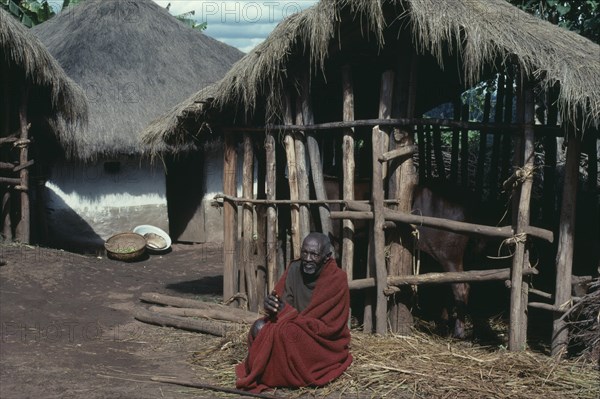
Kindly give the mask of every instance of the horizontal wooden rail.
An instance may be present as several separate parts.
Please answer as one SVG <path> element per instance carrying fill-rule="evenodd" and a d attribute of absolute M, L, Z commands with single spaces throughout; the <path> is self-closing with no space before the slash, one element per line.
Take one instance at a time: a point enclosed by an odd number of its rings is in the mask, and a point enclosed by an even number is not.
<path fill-rule="evenodd" d="M 528 289 L 529 294 L 533 294 L 546 299 L 552 299 L 553 295 L 549 293 L 539 290 L 531 288 Z"/>
<path fill-rule="evenodd" d="M 544 303 L 540 302 L 528 302 L 528 307 L 540 309 L 547 310 L 559 313 L 564 313 L 569 309 L 563 309 L 551 304 Z"/>
<path fill-rule="evenodd" d="M 34 160 L 32 159 L 22 164 L 16 165 L 13 170 L 13 172 L 18 172 L 22 170 L 23 169 L 29 168 L 30 166 L 34 165 Z"/>
<path fill-rule="evenodd" d="M 413 145 L 403 147 L 390 151 L 384 153 L 378 158 L 380 162 L 386 162 L 395 159 L 395 158 L 406 157 L 415 153 L 418 151 L 418 147 Z"/>
<path fill-rule="evenodd" d="M 20 178 L 16 178 L 0 177 L 0 183 L 3 183 L 11 185 L 19 185 L 21 184 L 21 180 Z"/>
<path fill-rule="evenodd" d="M 284 205 L 301 204 L 347 204 L 348 200 L 336 199 L 314 200 L 301 200 L 303 199 L 292 200 L 282 199 L 278 200 L 258 199 L 253 199 L 219 194 L 212 198 L 215 201 L 223 200 L 238 203 L 262 204 L 267 205 L 275 205 L 280 204 Z M 368 199 L 363 201 L 351 201 L 354 203 L 363 203 L 368 207 Z M 397 200 L 390 199 L 383 202 L 391 204 L 397 203 Z"/>
<path fill-rule="evenodd" d="M 0 138 L 0 145 L 4 144 L 8 144 L 16 142 L 19 139 L 16 137 L 4 137 Z"/>
<path fill-rule="evenodd" d="M 489 133 L 493 133 L 496 131 L 507 134 L 511 134 L 515 131 L 522 131 L 524 125 L 520 124 L 505 124 L 459 121 L 447 119 L 429 118 L 398 118 L 394 119 L 371 119 L 337 122 L 329 122 L 317 124 L 305 125 L 278 125 L 252 126 L 224 126 L 223 129 L 234 132 L 263 132 L 268 130 L 289 131 L 314 131 L 338 129 L 361 127 L 388 126 L 438 126 L 474 130 L 485 130 Z M 555 135 L 560 135 L 564 134 L 563 128 L 559 126 L 537 125 L 533 127 L 536 134 L 544 133 L 545 134 L 551 133 Z"/>
<path fill-rule="evenodd" d="M 388 276 L 387 280 L 388 286 L 418 285 L 421 284 L 432 284 L 453 283 L 470 282 L 485 281 L 506 280 L 510 279 L 510 267 L 504 269 L 478 270 L 459 272 L 429 273 L 418 275 Z M 375 278 L 366 278 L 362 279 L 352 280 L 349 284 L 349 289 L 354 290 L 375 287 Z M 524 270 L 524 275 L 539 274 L 538 270 L 534 268 L 529 268 Z"/>
<path fill-rule="evenodd" d="M 386 220 L 405 223 L 425 227 L 432 227 L 457 233 L 474 234 L 496 237 L 509 238 L 514 236 L 514 232 L 511 226 L 495 227 L 456 221 L 439 218 L 409 214 L 388 209 L 384 209 L 384 216 Z M 331 212 L 331 219 L 373 219 L 372 212 L 366 210 L 365 204 L 360 204 L 353 201 L 346 204 L 352 211 L 335 212 Z M 554 237 L 552 232 L 547 230 L 531 226 L 525 228 L 526 234 L 542 239 L 549 242 L 553 242 Z"/>

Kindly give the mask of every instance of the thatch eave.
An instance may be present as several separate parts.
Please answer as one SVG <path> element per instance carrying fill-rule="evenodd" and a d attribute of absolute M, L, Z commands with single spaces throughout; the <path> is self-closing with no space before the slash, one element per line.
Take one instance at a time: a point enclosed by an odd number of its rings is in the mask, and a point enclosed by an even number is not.
<path fill-rule="evenodd" d="M 47 97 L 32 99 L 44 115 L 37 115 L 47 120 L 51 133 L 68 154 L 70 149 L 68 145 L 76 130 L 87 125 L 88 115 L 88 104 L 84 92 L 73 80 L 68 77 L 62 68 L 46 49 L 41 42 L 20 23 L 7 13 L 0 9 L 0 53 L 4 56 L 0 61 L 7 66 L 7 70 L 20 71 L 21 77 L 12 77 L 22 79 L 24 84 L 29 84 L 40 89 L 35 92 Z"/>
<path fill-rule="evenodd" d="M 564 121 L 573 121 L 583 114 L 586 124 L 600 126 L 600 46 L 575 33 L 553 25 L 521 11 L 504 0 L 456 0 L 450 1 L 428 0 L 385 0 L 367 2 L 358 0 L 321 0 L 318 4 L 281 22 L 266 40 L 234 65 L 228 74 L 215 85 L 214 110 L 218 112 L 227 109 L 243 110 L 247 117 L 253 115 L 259 102 L 264 103 L 266 111 L 264 122 L 268 123 L 280 118 L 287 74 L 287 67 L 293 54 L 301 53 L 308 57 L 311 76 L 316 69 L 323 69 L 333 40 L 341 25 L 343 15 L 359 26 L 363 37 L 371 37 L 382 49 L 384 30 L 393 25 L 403 29 L 409 24 L 412 28 L 413 44 L 418 52 L 433 55 L 443 69 L 444 54 L 454 54 L 462 64 L 464 85 L 472 85 L 483 79 L 482 72 L 490 66 L 509 61 L 520 65 L 523 71 L 536 79 L 539 88 L 547 88 L 559 83 L 561 88 L 558 103 Z M 157 125 L 143 133 L 146 141 L 153 144 L 154 150 L 161 147 L 155 140 L 168 139 L 172 142 L 186 142 L 187 129 L 167 123 L 176 119 L 165 115 L 158 132 Z M 202 120 L 204 111 L 199 111 L 195 118 Z M 388 14 L 391 8 L 395 14 Z"/>

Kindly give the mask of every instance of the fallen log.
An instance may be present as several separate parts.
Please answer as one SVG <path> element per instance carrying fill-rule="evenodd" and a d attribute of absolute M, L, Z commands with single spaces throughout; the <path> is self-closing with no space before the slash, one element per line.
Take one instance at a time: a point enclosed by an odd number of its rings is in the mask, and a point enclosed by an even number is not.
<path fill-rule="evenodd" d="M 259 393 L 254 393 L 233 388 L 222 387 L 218 386 L 211 385 L 198 382 L 186 381 L 174 378 L 157 376 L 154 376 L 149 379 L 152 381 L 172 384 L 189 387 L 209 390 L 229 393 L 243 396 L 260 398 L 267 399 L 273 399 L 282 398 L 279 396 L 275 396 L 267 394 Z"/>
<path fill-rule="evenodd" d="M 208 309 L 217 310 L 223 314 L 237 317 L 237 319 L 244 319 L 253 318 L 254 321 L 262 316 L 257 313 L 247 311 L 240 309 L 228 307 L 219 304 L 191 299 L 177 297 L 156 293 L 142 293 L 139 299 L 145 302 L 156 304 L 181 308 L 202 309 Z"/>
<path fill-rule="evenodd" d="M 170 307 L 152 306 L 148 309 L 153 312 L 165 315 L 188 317 L 196 317 L 219 320 L 250 324 L 257 320 L 257 317 L 248 311 L 249 315 L 245 316 L 235 315 L 220 309 L 204 309 L 182 308 Z"/>
<path fill-rule="evenodd" d="M 135 319 L 147 323 L 167 327 L 173 327 L 189 331 L 205 333 L 217 336 L 222 337 L 229 331 L 234 329 L 234 326 L 230 327 L 226 326 L 224 323 L 213 321 L 197 320 L 184 317 L 163 315 L 149 311 L 145 309 L 137 309 L 134 314 Z"/>

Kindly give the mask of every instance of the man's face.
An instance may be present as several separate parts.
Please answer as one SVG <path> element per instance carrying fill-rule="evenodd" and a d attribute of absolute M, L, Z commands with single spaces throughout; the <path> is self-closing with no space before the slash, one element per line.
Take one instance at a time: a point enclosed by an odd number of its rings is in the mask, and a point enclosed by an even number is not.
<path fill-rule="evenodd" d="M 316 239 L 310 238 L 306 238 L 302 246 L 301 253 L 301 263 L 302 271 L 305 275 L 312 276 L 318 274 L 327 258 L 324 252 L 320 242 Z"/>

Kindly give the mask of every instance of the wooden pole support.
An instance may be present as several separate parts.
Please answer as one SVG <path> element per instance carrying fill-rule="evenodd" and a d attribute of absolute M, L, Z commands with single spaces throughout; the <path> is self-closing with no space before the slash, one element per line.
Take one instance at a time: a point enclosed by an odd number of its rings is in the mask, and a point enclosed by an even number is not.
<path fill-rule="evenodd" d="M 275 206 L 269 206 L 267 210 L 267 287 L 269 292 L 273 291 L 277 278 L 277 214 Z M 276 198 L 276 142 L 273 133 L 268 131 L 265 138 L 266 164 L 266 198 L 273 200 Z"/>
<path fill-rule="evenodd" d="M 568 138 L 563 192 L 559 228 L 558 247 L 556 259 L 556 280 L 555 301 L 554 305 L 558 307 L 570 300 L 574 246 L 574 238 L 579 167 L 579 161 L 581 149 L 581 142 L 572 131 Z M 553 323 L 551 350 L 552 356 L 558 356 L 565 352 L 568 342 L 568 332 L 567 323 L 556 314 Z"/>
<path fill-rule="evenodd" d="M 20 197 L 21 203 L 20 214 L 20 218 L 15 230 L 17 240 L 23 243 L 30 243 L 30 198 L 28 190 L 29 186 L 29 170 L 25 167 L 19 171 L 20 177 L 20 185 L 21 192 Z M 28 163 L 28 157 L 29 129 L 31 125 L 28 121 L 28 105 L 30 88 L 29 84 L 22 92 L 21 104 L 19 108 L 19 117 L 20 133 L 19 140 L 14 143 L 23 142 L 20 146 L 19 162 L 21 166 Z"/>
<path fill-rule="evenodd" d="M 324 186 L 323 168 L 321 160 L 321 155 L 319 146 L 313 131 L 307 131 L 306 139 L 311 169 L 310 168 L 316 198 L 319 200 L 326 200 L 327 197 Z M 314 123 L 314 117 L 312 107 L 312 102 L 310 96 L 310 85 L 308 76 L 304 75 L 302 83 L 301 98 L 301 104 L 304 123 L 309 125 Z M 329 207 L 325 204 L 318 207 L 320 217 L 322 233 L 329 237 L 334 233 L 329 215 Z"/>
<path fill-rule="evenodd" d="M 310 192 L 306 160 L 306 149 L 304 139 L 304 134 L 302 132 L 294 134 L 294 142 L 296 165 L 296 172 L 299 200 L 308 201 L 310 197 Z M 299 207 L 299 233 L 300 241 L 301 243 L 310 232 L 310 214 L 308 206 L 301 203 Z M 303 123 L 302 105 L 299 98 L 296 102 L 296 125 L 302 125 Z"/>
<path fill-rule="evenodd" d="M 290 199 L 296 202 L 299 198 L 299 192 L 297 176 L 297 166 L 294 139 L 292 134 L 286 133 L 284 137 L 284 144 L 286 156 L 288 175 L 288 181 L 290 192 Z M 292 204 L 290 208 L 291 216 L 291 225 L 292 251 L 291 258 L 296 259 L 300 257 L 301 240 L 300 217 L 299 204 Z M 293 124 L 293 120 L 290 96 L 288 92 L 285 97 L 285 106 L 284 123 L 289 125 Z"/>
<path fill-rule="evenodd" d="M 253 217 L 253 206 L 250 204 L 242 204 L 242 227 L 243 231 L 242 254 L 242 259 L 243 263 L 240 268 L 240 288 L 245 288 L 248 300 L 248 309 L 254 311 L 258 311 L 256 269 L 253 253 L 254 234 Z M 254 169 L 254 148 L 251 134 L 245 133 L 243 137 L 244 150 L 243 167 L 243 189 L 243 196 L 253 198 Z"/>
<path fill-rule="evenodd" d="M 373 225 L 374 253 L 376 272 L 376 309 L 375 332 L 379 334 L 386 334 L 387 330 L 387 300 L 384 291 L 387 287 L 387 270 L 385 260 L 385 234 L 383 229 L 384 219 L 383 199 L 384 193 L 382 174 L 382 164 L 378 161 L 381 151 L 382 133 L 376 125 L 372 131 L 373 171 L 372 190 L 373 214 L 374 221 Z"/>
<path fill-rule="evenodd" d="M 354 200 L 355 159 L 354 158 L 354 128 L 348 128 L 344 130 L 343 143 L 343 198 L 345 201 Z M 342 268 L 346 273 L 349 281 L 353 280 L 354 241 L 354 222 L 350 219 L 343 219 L 342 226 Z M 350 121 L 354 120 L 354 97 L 352 75 L 352 71 L 350 65 L 346 65 L 342 68 L 343 102 L 343 121 Z"/>
<path fill-rule="evenodd" d="M 523 321 L 525 317 L 527 303 L 523 301 L 523 290 L 527 288 L 523 286 L 523 272 L 524 264 L 529 262 L 525 259 L 525 247 L 527 236 L 526 232 L 530 219 L 530 202 L 533 178 L 532 173 L 522 182 L 518 210 L 515 247 L 513 259 L 511 278 L 511 302 L 510 317 L 509 350 L 514 351 L 524 350 L 526 345 L 526 326 Z M 534 133 L 532 128 L 534 121 L 534 105 L 533 90 L 528 82 L 522 91 L 525 110 L 524 109 L 525 127 L 523 133 L 523 157 L 525 170 L 533 170 L 534 162 Z"/>
<path fill-rule="evenodd" d="M 223 249 L 223 260 L 224 264 L 223 277 L 223 298 L 225 302 L 232 297 L 237 291 L 236 261 L 237 257 L 236 245 L 237 241 L 237 205 L 232 203 L 225 203 L 223 211 L 224 232 Z M 237 191 L 236 176 L 237 156 L 235 140 L 233 133 L 226 131 L 224 134 L 224 154 L 223 177 L 223 191 L 225 195 L 236 195 Z"/>

